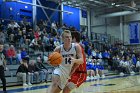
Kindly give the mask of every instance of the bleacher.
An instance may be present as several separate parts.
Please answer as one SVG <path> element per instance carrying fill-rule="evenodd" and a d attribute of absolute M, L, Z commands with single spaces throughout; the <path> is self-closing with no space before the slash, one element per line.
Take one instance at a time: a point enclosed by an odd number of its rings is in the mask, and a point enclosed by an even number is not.
<path fill-rule="evenodd" d="M 16 72 L 19 66 L 20 65 L 7 65 L 8 69 L 9 70 L 5 71 L 6 83 L 7 86 L 22 85 L 22 81 L 20 77 L 19 79 L 16 75 Z M 51 78 L 52 70 L 55 68 L 46 64 L 45 65 L 48 69 L 49 74 L 48 81 L 51 81 Z M 2 83 L 0 79 L 0 86 L 2 86 Z"/>

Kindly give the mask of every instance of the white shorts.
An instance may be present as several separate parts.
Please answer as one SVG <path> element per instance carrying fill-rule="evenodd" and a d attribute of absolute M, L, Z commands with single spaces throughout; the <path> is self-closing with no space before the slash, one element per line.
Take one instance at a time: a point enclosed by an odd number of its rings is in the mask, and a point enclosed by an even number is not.
<path fill-rule="evenodd" d="M 63 71 L 58 68 L 56 68 L 53 73 L 55 75 L 59 75 L 60 79 L 60 83 L 59 81 L 58 85 L 61 89 L 65 89 L 64 88 L 66 85 L 68 81 L 69 77 L 70 76 Z"/>

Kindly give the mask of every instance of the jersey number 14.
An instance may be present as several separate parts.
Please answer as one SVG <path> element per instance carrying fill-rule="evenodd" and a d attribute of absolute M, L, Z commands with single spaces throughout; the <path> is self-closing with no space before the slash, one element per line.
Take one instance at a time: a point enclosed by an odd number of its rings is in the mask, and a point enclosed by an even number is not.
<path fill-rule="evenodd" d="M 65 58 L 65 64 L 71 64 L 71 58 Z"/>

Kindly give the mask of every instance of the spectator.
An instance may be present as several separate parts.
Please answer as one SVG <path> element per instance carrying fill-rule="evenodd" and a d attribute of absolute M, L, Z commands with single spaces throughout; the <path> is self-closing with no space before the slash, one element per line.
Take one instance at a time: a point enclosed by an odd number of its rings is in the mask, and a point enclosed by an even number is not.
<path fill-rule="evenodd" d="M 34 80 L 34 75 L 35 77 L 36 83 L 40 82 L 39 81 L 39 71 L 38 73 L 37 69 L 35 65 L 35 61 L 33 60 L 29 61 L 32 62 L 28 65 L 28 69 L 31 75 L 31 80 L 32 84 Z"/>
<path fill-rule="evenodd" d="M 40 73 L 41 82 L 43 82 L 44 79 L 47 83 L 48 75 L 48 70 L 44 65 L 42 62 L 40 55 L 38 58 L 37 56 L 37 61 L 35 65 L 36 65 L 37 71 L 41 72 Z"/>
<path fill-rule="evenodd" d="M 21 51 L 21 57 L 22 59 L 27 58 L 27 64 L 29 61 L 29 55 L 27 53 L 26 49 L 23 47 Z"/>
<path fill-rule="evenodd" d="M 3 30 L 2 32 L 0 28 L 0 40 L 1 42 L 5 42 L 5 33 L 4 35 Z"/>
<path fill-rule="evenodd" d="M 19 63 L 16 64 L 22 63 L 21 52 L 21 50 L 17 50 L 17 56 L 16 54 L 17 58 L 17 62 Z"/>
<path fill-rule="evenodd" d="M 30 48 L 34 49 L 32 50 L 37 50 L 40 46 L 38 43 L 38 39 L 36 38 L 34 38 L 31 42 L 29 46 L 30 46 Z"/>
<path fill-rule="evenodd" d="M 54 46 L 56 47 L 60 45 L 60 43 L 58 39 L 55 39 L 54 42 Z"/>
<path fill-rule="evenodd" d="M 122 58 L 121 58 L 119 63 L 119 67 L 118 68 L 120 69 L 118 69 L 120 73 L 120 76 L 124 76 L 125 71 L 126 73 L 125 64 L 125 59 L 123 55 Z"/>
<path fill-rule="evenodd" d="M 140 73 L 140 58 L 137 59 L 136 67 L 138 72 Z"/>
<path fill-rule="evenodd" d="M 10 64 L 13 64 L 13 61 L 16 60 L 17 62 L 16 57 L 16 53 L 15 49 L 13 45 L 11 45 L 9 49 L 8 48 L 6 55 L 7 53 L 7 59 Z"/>
<path fill-rule="evenodd" d="M 95 69 L 93 65 L 94 65 L 93 61 L 92 56 L 89 56 L 89 58 L 87 58 L 86 66 L 87 68 L 87 79 L 85 80 L 91 80 L 96 79 L 95 74 L 95 70 L 94 72 Z"/>
<path fill-rule="evenodd" d="M 46 33 L 43 38 L 43 41 L 44 47 L 47 52 L 50 51 L 50 40 L 48 34 Z"/>
<path fill-rule="evenodd" d="M 23 86 L 33 85 L 30 83 L 30 81 L 31 75 L 28 70 L 27 59 L 25 58 L 24 57 L 23 62 L 18 68 L 16 73 L 17 75 L 17 77 L 21 77 L 23 81 Z M 27 81 L 28 83 L 29 84 L 26 83 Z"/>
<path fill-rule="evenodd" d="M 54 22 L 56 21 L 52 22 L 51 27 L 53 31 L 54 29 L 56 33 L 57 29 L 56 22 Z"/>

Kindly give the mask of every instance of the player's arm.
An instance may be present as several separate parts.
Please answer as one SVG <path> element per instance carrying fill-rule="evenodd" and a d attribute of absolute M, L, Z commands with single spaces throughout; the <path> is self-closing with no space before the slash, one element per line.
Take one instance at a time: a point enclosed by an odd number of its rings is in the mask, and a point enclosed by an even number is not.
<path fill-rule="evenodd" d="M 73 64 L 70 74 L 71 76 L 79 66 L 81 64 L 74 63 L 74 66 Z"/>
<path fill-rule="evenodd" d="M 54 52 L 56 52 L 60 53 L 60 46 L 57 46 L 54 50 Z"/>
<path fill-rule="evenodd" d="M 83 60 L 82 50 L 79 44 L 76 44 L 75 49 L 76 47 L 76 51 L 77 59 L 73 58 L 72 59 L 73 62 L 77 64 L 83 64 L 84 61 Z"/>

